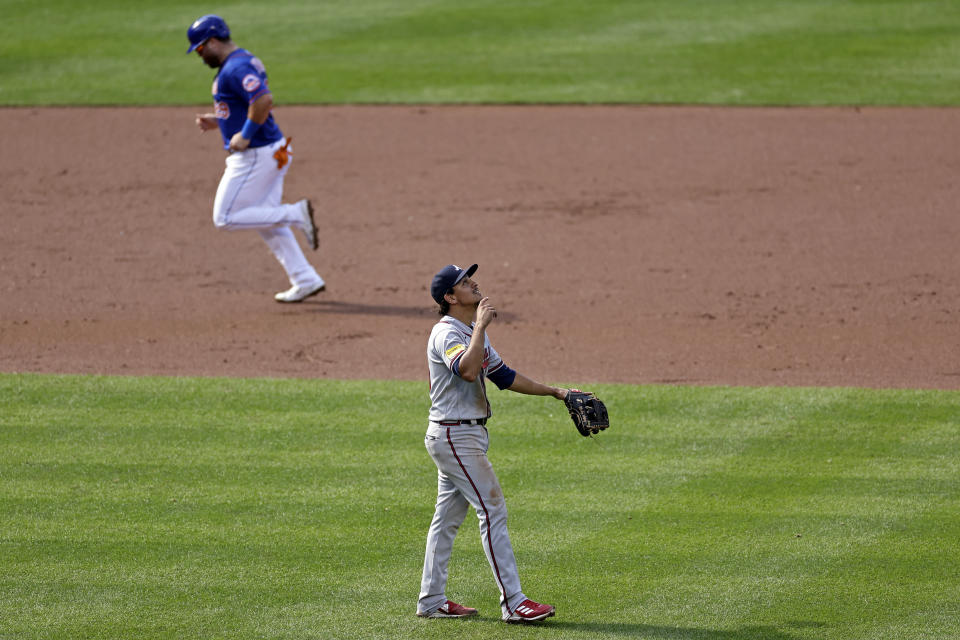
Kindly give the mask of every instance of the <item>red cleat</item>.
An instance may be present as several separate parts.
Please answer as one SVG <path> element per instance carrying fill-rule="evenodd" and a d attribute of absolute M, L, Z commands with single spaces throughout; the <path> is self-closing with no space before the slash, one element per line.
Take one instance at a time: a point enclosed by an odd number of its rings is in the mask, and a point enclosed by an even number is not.
<path fill-rule="evenodd" d="M 454 602 L 448 600 L 436 610 L 430 613 L 425 613 L 417 612 L 416 616 L 428 618 L 459 618 L 477 615 L 477 609 L 463 606 Z"/>
<path fill-rule="evenodd" d="M 513 613 L 502 619 L 508 623 L 525 623 L 536 622 L 555 615 L 555 607 L 550 605 L 537 603 L 527 598 L 515 609 Z"/>

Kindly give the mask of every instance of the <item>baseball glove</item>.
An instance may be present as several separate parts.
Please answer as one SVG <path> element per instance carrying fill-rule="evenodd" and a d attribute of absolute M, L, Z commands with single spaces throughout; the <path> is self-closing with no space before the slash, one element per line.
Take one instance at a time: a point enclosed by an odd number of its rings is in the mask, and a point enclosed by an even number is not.
<path fill-rule="evenodd" d="M 609 427 L 609 419 L 605 404 L 592 393 L 571 389 L 564 400 L 567 409 L 578 431 L 582 436 L 586 437 L 596 434 Z"/>
<path fill-rule="evenodd" d="M 277 149 L 273 155 L 273 157 L 277 162 L 278 170 L 282 169 L 289 161 L 289 157 L 294 152 L 290 148 L 290 144 L 292 141 L 292 137 L 287 137 L 284 146 Z"/>

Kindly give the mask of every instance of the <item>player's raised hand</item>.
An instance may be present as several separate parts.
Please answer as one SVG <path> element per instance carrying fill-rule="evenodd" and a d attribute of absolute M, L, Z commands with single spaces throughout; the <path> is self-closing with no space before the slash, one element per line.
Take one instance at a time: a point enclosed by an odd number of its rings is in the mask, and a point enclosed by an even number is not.
<path fill-rule="evenodd" d="M 478 325 L 485 326 L 498 316 L 496 310 L 493 306 L 488 297 L 483 297 L 478 304 L 476 315 L 476 324 Z"/>

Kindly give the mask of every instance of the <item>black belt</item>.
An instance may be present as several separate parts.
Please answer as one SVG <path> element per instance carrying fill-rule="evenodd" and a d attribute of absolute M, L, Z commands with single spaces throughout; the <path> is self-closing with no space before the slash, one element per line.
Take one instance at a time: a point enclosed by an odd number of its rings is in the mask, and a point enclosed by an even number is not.
<path fill-rule="evenodd" d="M 486 424 L 488 418 L 479 418 L 481 419 L 461 420 L 445 420 L 437 421 L 437 424 L 444 426 L 471 425 L 478 425 L 482 426 Z"/>

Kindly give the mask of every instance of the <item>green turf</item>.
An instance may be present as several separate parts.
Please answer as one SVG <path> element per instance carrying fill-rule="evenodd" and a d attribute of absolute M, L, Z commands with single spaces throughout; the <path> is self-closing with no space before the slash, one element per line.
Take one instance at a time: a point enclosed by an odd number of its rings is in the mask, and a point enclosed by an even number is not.
<path fill-rule="evenodd" d="M 960 392 L 600 386 L 613 416 L 613 428 L 594 441 L 579 438 L 558 401 L 494 391 L 491 456 L 505 490 L 523 583 L 529 595 L 557 605 L 559 615 L 535 631 L 499 623 L 496 588 L 481 549 L 473 514 L 459 534 L 447 595 L 481 609 L 479 620 L 426 622 L 413 617 L 425 536 L 435 496 L 435 469 L 421 445 L 427 402 L 424 383 L 83 377 L 0 374 L 0 639 L 227 638 L 626 638 L 721 640 L 960 638 Z"/>
<path fill-rule="evenodd" d="M 0 105 L 77 104 L 204 104 L 212 74 L 195 55 L 186 56 L 186 28 L 203 11 L 216 11 L 228 20 L 237 41 L 264 59 L 279 103 L 459 103 L 463 102 L 624 103 L 958 105 L 960 100 L 960 6 L 955 0 L 486 0 L 463 2 L 444 0 L 352 0 L 245 2 L 229 1 L 207 6 L 181 1 L 150 3 L 113 0 L 3 0 L 0 27 Z"/>

